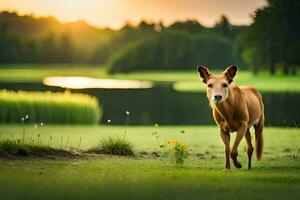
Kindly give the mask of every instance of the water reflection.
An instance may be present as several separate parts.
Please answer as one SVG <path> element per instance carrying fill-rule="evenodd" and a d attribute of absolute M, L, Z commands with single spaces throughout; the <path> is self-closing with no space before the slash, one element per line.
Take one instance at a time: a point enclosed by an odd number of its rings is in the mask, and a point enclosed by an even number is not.
<path fill-rule="evenodd" d="M 104 79 L 99 79 L 87 77 L 75 76 L 54 76 L 52 77 L 47 77 L 43 80 L 43 84 L 44 84 L 48 86 L 53 86 L 65 88 L 76 89 L 96 88 L 113 89 L 136 89 L 151 88 L 153 84 L 149 81 L 126 80 Z"/>

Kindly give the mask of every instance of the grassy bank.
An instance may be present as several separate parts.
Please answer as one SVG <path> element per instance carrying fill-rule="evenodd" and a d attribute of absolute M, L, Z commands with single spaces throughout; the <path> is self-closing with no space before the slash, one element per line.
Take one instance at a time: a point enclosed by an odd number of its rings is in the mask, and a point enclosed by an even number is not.
<path fill-rule="evenodd" d="M 182 92 L 201 92 L 205 91 L 205 87 L 200 80 L 197 71 L 148 71 L 128 73 L 118 74 L 108 74 L 104 67 L 92 65 L 70 65 L 62 64 L 44 65 L 32 64 L 34 65 L 0 65 L 0 81 L 5 82 L 41 82 L 46 76 L 85 76 L 99 78 L 127 79 L 134 80 L 148 80 L 156 82 L 164 82 L 175 83 L 174 86 L 175 90 Z M 281 74 L 273 76 L 264 72 L 258 75 L 253 75 L 251 72 L 239 71 L 235 81 L 239 85 L 250 85 L 254 86 L 260 90 L 266 92 L 300 92 L 300 83 L 299 81 L 300 75 L 294 76 L 285 76 Z"/>
<path fill-rule="evenodd" d="M 203 92 L 207 90 L 199 77 L 198 72 L 194 71 L 163 71 L 141 72 L 137 72 L 126 74 L 117 74 L 113 76 L 116 78 L 137 79 L 140 80 L 150 80 L 158 82 L 170 82 L 175 84 L 173 86 L 176 91 L 183 92 Z M 300 75 L 294 76 L 286 76 L 282 74 L 279 74 L 272 76 L 268 73 L 264 72 L 258 75 L 255 75 L 250 72 L 246 71 L 239 71 L 235 79 L 235 83 L 238 85 L 250 85 L 255 87 L 263 92 L 300 92 Z M 221 73 L 220 71 L 217 71 L 216 74 Z"/>
<path fill-rule="evenodd" d="M 175 168 L 171 163 L 161 158 L 145 157 L 130 157 L 106 156 L 95 158 L 82 159 L 52 160 L 39 159 L 18 161 L 8 161 L 2 160 L 0 164 L 0 199 L 7 199 L 82 199 L 209 199 L 284 199 L 298 199 L 300 192 L 300 163 L 298 154 L 300 137 L 298 129 L 272 128 L 266 128 L 264 133 L 265 143 L 265 149 L 263 160 L 259 162 L 254 160 L 253 169 L 249 172 L 245 167 L 246 162 L 245 141 L 241 142 L 239 158 L 244 166 L 241 170 L 233 169 L 228 172 L 223 172 L 223 146 L 216 127 L 189 126 L 143 127 L 104 126 L 91 127 L 85 126 L 45 126 L 37 128 L 26 126 L 26 137 L 35 137 L 39 133 L 42 142 L 48 143 L 51 136 L 53 137 L 53 146 L 60 146 L 60 137 L 64 136 L 64 142 L 69 138 L 70 145 L 77 146 L 81 137 L 83 150 L 89 148 L 100 138 L 110 135 L 124 135 L 133 143 L 135 151 L 152 151 L 157 150 L 157 143 L 151 133 L 156 132 L 160 135 L 160 141 L 167 141 L 171 139 L 181 139 L 190 146 L 193 154 L 184 168 Z M 0 126 L 1 137 L 22 137 L 22 127 L 16 125 Z"/>
<path fill-rule="evenodd" d="M 14 64 L 6 65 L 2 64 L 0 67 L 0 81 L 3 82 L 42 82 L 43 79 L 48 76 L 85 76 L 99 78 L 106 76 L 106 72 L 101 66 L 97 65 L 86 65 L 64 64 Z"/>
<path fill-rule="evenodd" d="M 259 75 L 255 75 L 249 72 L 240 71 L 237 75 L 235 79 L 235 83 L 240 86 L 245 85 L 250 85 L 258 89 L 259 91 L 264 92 L 300 92 L 300 76 L 294 76 L 276 75 L 272 76 L 268 74 L 264 73 Z M 189 79 L 191 80 L 187 80 L 179 81 L 174 84 L 174 89 L 181 92 L 193 92 L 206 91 L 203 83 L 198 80 Z"/>
<path fill-rule="evenodd" d="M 48 123 L 71 124 L 95 124 L 99 121 L 100 115 L 100 110 L 97 99 L 88 95 L 80 94 L 63 93 L 43 92 L 28 92 L 22 91 L 16 92 L 0 90 L 0 123 Z"/>

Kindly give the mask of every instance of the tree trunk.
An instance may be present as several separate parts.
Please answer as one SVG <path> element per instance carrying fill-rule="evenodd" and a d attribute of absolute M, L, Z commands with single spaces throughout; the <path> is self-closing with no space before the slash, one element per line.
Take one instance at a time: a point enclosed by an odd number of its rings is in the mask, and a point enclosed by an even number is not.
<path fill-rule="evenodd" d="M 258 67 L 254 67 L 253 70 L 254 75 L 258 75 L 259 71 L 259 68 Z"/>
<path fill-rule="evenodd" d="M 270 71 L 271 75 L 275 75 L 276 71 L 275 67 L 273 63 L 271 63 L 270 66 Z"/>
<path fill-rule="evenodd" d="M 290 69 L 289 70 L 289 65 L 285 64 L 284 63 L 283 70 L 284 75 L 289 75 Z"/>
<path fill-rule="evenodd" d="M 298 75 L 297 74 L 297 67 L 294 65 L 292 68 L 291 74 L 294 76 Z"/>

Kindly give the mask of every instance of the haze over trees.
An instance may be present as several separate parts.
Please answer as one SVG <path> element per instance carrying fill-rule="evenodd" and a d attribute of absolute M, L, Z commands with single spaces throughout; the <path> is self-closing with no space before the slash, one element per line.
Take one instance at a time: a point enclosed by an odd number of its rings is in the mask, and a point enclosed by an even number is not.
<path fill-rule="evenodd" d="M 223 64 L 235 62 L 233 54 L 233 43 L 234 39 L 241 28 L 232 26 L 225 16 L 214 28 L 208 28 L 203 26 L 196 21 L 192 20 L 181 22 L 176 22 L 168 27 L 163 26 L 162 23 L 154 24 L 141 21 L 139 25 L 135 26 L 128 24 L 124 26 L 121 30 L 115 31 L 107 29 L 98 29 L 82 22 L 62 24 L 54 18 L 35 18 L 32 16 L 20 16 L 16 13 L 2 12 L 0 15 L 0 39 L 1 45 L 0 50 L 1 54 L 0 63 L 7 63 L 32 62 L 43 63 L 65 62 L 82 63 L 95 63 L 104 64 L 109 63 L 112 71 L 127 71 L 143 69 L 185 69 L 194 68 L 197 63 L 219 67 L 223 67 Z"/>
<path fill-rule="evenodd" d="M 268 0 L 268 5 L 256 11 L 253 17 L 254 22 L 249 26 L 240 26 L 232 25 L 226 16 L 222 16 L 214 27 L 205 27 L 195 20 L 178 21 L 166 27 L 161 23 L 151 23 L 142 21 L 136 27 L 128 23 L 120 30 L 101 29 L 93 27 L 82 21 L 64 24 L 52 17 L 42 18 L 37 18 L 33 16 L 21 16 L 15 13 L 5 11 L 0 13 L 0 63 L 93 63 L 105 66 L 112 72 L 127 72 L 137 70 L 175 70 L 193 69 L 199 64 L 208 66 L 212 68 L 222 68 L 231 64 L 236 64 L 245 69 L 250 69 L 255 73 L 264 70 L 268 70 L 273 74 L 280 70 L 287 74 L 295 74 L 300 64 L 300 13 L 300 2 L 291 0 Z"/>

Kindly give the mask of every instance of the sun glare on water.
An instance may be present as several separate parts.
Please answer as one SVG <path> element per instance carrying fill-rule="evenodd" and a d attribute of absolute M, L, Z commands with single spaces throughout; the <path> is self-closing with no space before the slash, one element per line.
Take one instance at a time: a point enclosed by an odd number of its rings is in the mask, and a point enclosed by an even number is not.
<path fill-rule="evenodd" d="M 87 77 L 73 76 L 54 76 L 52 77 L 47 77 L 43 80 L 43 84 L 49 86 L 53 86 L 65 88 L 75 89 L 96 88 L 117 89 L 132 89 L 147 88 L 151 88 L 153 84 L 149 81 L 126 80 L 104 79 L 99 79 Z"/>

